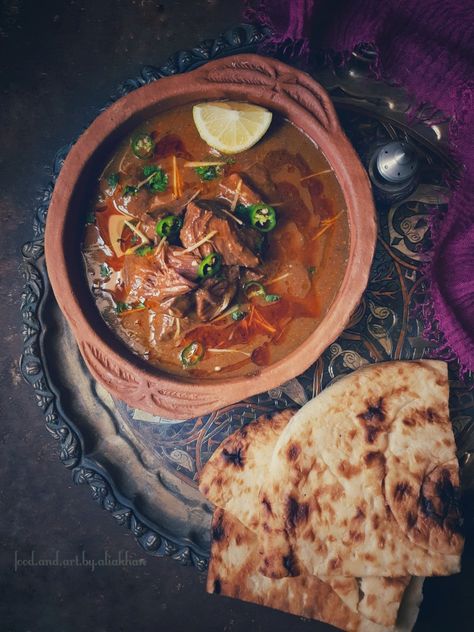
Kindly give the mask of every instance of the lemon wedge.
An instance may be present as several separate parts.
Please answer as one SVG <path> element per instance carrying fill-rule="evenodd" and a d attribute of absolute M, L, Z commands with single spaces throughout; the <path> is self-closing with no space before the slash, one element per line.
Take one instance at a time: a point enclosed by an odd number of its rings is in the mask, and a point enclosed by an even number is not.
<path fill-rule="evenodd" d="M 257 143 L 263 136 L 269 128 L 272 118 L 272 113 L 262 107 L 247 103 L 224 101 L 198 104 L 193 107 L 193 118 L 199 134 L 204 141 L 210 146 L 225 154 L 235 154 L 248 149 Z"/>

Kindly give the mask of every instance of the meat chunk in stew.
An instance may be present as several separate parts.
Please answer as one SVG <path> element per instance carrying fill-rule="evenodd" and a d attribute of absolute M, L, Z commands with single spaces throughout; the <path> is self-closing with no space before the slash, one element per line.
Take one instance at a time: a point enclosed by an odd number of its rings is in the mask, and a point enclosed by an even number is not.
<path fill-rule="evenodd" d="M 229 306 L 235 295 L 238 287 L 239 271 L 237 266 L 232 266 L 225 269 L 222 277 L 206 279 L 195 293 L 196 309 L 196 313 L 199 320 L 204 321 L 209 321 L 221 314 Z"/>
<path fill-rule="evenodd" d="M 260 237 L 254 229 L 241 227 L 216 209 L 211 211 L 207 208 L 203 208 L 192 201 L 187 207 L 183 226 L 180 232 L 180 240 L 187 249 L 214 231 L 217 231 L 210 241 L 199 247 L 200 256 L 204 258 L 216 250 L 222 257 L 224 264 L 251 267 L 259 265 L 259 258 L 251 248 L 260 241 Z"/>
<path fill-rule="evenodd" d="M 168 265 L 165 260 L 165 254 L 161 253 L 157 256 L 148 256 L 130 255 L 125 258 L 122 274 L 127 303 L 141 302 L 147 299 L 156 299 L 162 302 L 168 299 L 183 295 L 196 288 L 196 284 Z"/>
<path fill-rule="evenodd" d="M 235 193 L 241 181 L 238 202 L 247 206 L 249 205 L 256 204 L 262 201 L 262 197 L 253 189 L 246 182 L 239 174 L 234 173 L 222 179 L 222 180 L 219 184 L 219 188 L 222 196 L 230 202 L 234 200 Z"/>

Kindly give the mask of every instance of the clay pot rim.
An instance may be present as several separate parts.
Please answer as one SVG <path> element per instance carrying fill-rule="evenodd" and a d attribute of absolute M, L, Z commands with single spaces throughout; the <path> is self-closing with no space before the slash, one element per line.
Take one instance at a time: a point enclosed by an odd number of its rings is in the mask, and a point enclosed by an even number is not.
<path fill-rule="evenodd" d="M 368 178 L 355 152 L 340 127 L 332 104 L 324 90 L 309 76 L 280 62 L 256 55 L 237 55 L 209 63 L 185 75 L 164 78 L 140 88 L 120 99 L 97 117 L 72 148 L 63 166 L 55 186 L 46 224 L 45 249 L 49 276 L 58 302 L 72 328 L 80 349 L 92 373 L 108 390 L 131 405 L 150 412 L 184 418 L 207 412 L 277 386 L 298 375 L 308 368 L 343 330 L 366 287 L 376 240 L 375 211 Z M 181 377 L 168 374 L 133 354 L 121 340 L 111 345 L 97 333 L 79 300 L 73 279 L 73 270 L 78 260 L 71 260 L 65 240 L 65 227 L 79 179 L 99 148 L 114 134 L 133 119 L 139 121 L 175 105 L 221 98 L 251 101 L 279 112 L 288 118 L 318 145 L 334 170 L 344 194 L 349 218 L 350 248 L 345 275 L 337 294 L 323 320 L 308 338 L 285 358 L 251 376 L 203 378 Z M 234 81 L 236 76 L 244 79 L 252 73 L 261 73 L 263 85 Z"/>

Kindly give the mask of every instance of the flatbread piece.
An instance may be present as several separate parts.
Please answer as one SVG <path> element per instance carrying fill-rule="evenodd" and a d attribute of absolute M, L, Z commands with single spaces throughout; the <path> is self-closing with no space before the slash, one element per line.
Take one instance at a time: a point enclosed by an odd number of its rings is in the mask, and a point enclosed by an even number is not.
<path fill-rule="evenodd" d="M 449 418 L 447 365 L 443 362 L 427 361 L 391 362 L 370 365 L 341 378 L 298 411 L 280 434 L 260 493 L 262 524 L 260 531 L 263 551 L 262 572 L 273 578 L 298 575 L 370 577 L 375 576 L 398 577 L 408 575 L 446 575 L 459 571 L 463 540 L 459 530 L 460 518 L 457 505 L 459 480 L 453 433 Z"/>

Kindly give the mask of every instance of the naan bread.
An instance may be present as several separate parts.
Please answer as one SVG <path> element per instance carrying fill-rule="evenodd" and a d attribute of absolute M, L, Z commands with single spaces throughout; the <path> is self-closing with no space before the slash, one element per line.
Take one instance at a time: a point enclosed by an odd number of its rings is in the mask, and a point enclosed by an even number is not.
<path fill-rule="evenodd" d="M 263 483 L 278 437 L 297 410 L 288 409 L 268 415 L 262 415 L 255 421 L 239 429 L 222 442 L 200 473 L 199 480 L 199 489 L 208 500 L 237 517 L 241 523 L 251 529 L 257 529 L 261 512 L 258 492 Z"/>
<path fill-rule="evenodd" d="M 270 415 L 263 415 L 254 422 L 238 430 L 223 441 L 201 472 L 199 489 L 213 503 L 226 511 L 226 516 L 232 515 L 239 518 L 239 523 L 257 533 L 261 527 L 260 521 L 262 513 L 258 498 L 259 490 L 266 479 L 271 458 L 278 438 L 296 411 L 292 410 L 286 410 Z M 395 623 L 399 606 L 409 578 L 384 578 L 326 577 L 310 584 L 314 590 L 321 584 L 327 584 L 321 589 L 323 596 L 331 588 L 350 610 L 356 613 L 364 612 L 366 617 L 385 626 L 391 626 Z M 285 584 L 279 584 L 278 589 L 283 600 Z M 260 578 L 255 585 L 268 584 Z M 217 568 L 213 558 L 213 568 Z M 246 541 L 251 537 L 247 533 Z M 289 586 L 296 587 L 297 583 Z"/>
<path fill-rule="evenodd" d="M 390 362 L 370 365 L 342 378 L 298 411 L 279 437 L 260 494 L 263 525 L 261 531 L 263 558 L 261 569 L 268 576 L 277 578 L 304 573 L 319 576 L 365 576 L 446 575 L 459 571 L 463 539 L 459 532 L 459 516 L 457 505 L 459 482 L 454 439 L 449 418 L 447 365 L 436 361 Z"/>
<path fill-rule="evenodd" d="M 421 583 L 413 600 L 406 599 L 409 609 L 404 608 L 396 627 L 385 627 L 374 622 L 362 614 L 352 611 L 341 599 L 331 586 L 314 576 L 303 575 L 276 580 L 263 576 L 258 570 L 260 559 L 257 535 L 242 525 L 237 519 L 221 509 L 217 509 L 214 515 L 212 529 L 212 547 L 207 582 L 207 592 L 241 599 L 308 618 L 320 620 L 350 632 L 381 632 L 411 630 L 416 618 L 421 597 Z M 384 607 L 391 608 L 390 597 Z M 382 601 L 385 595 L 380 594 L 378 598 Z M 390 581 L 384 588 L 390 590 Z"/>

